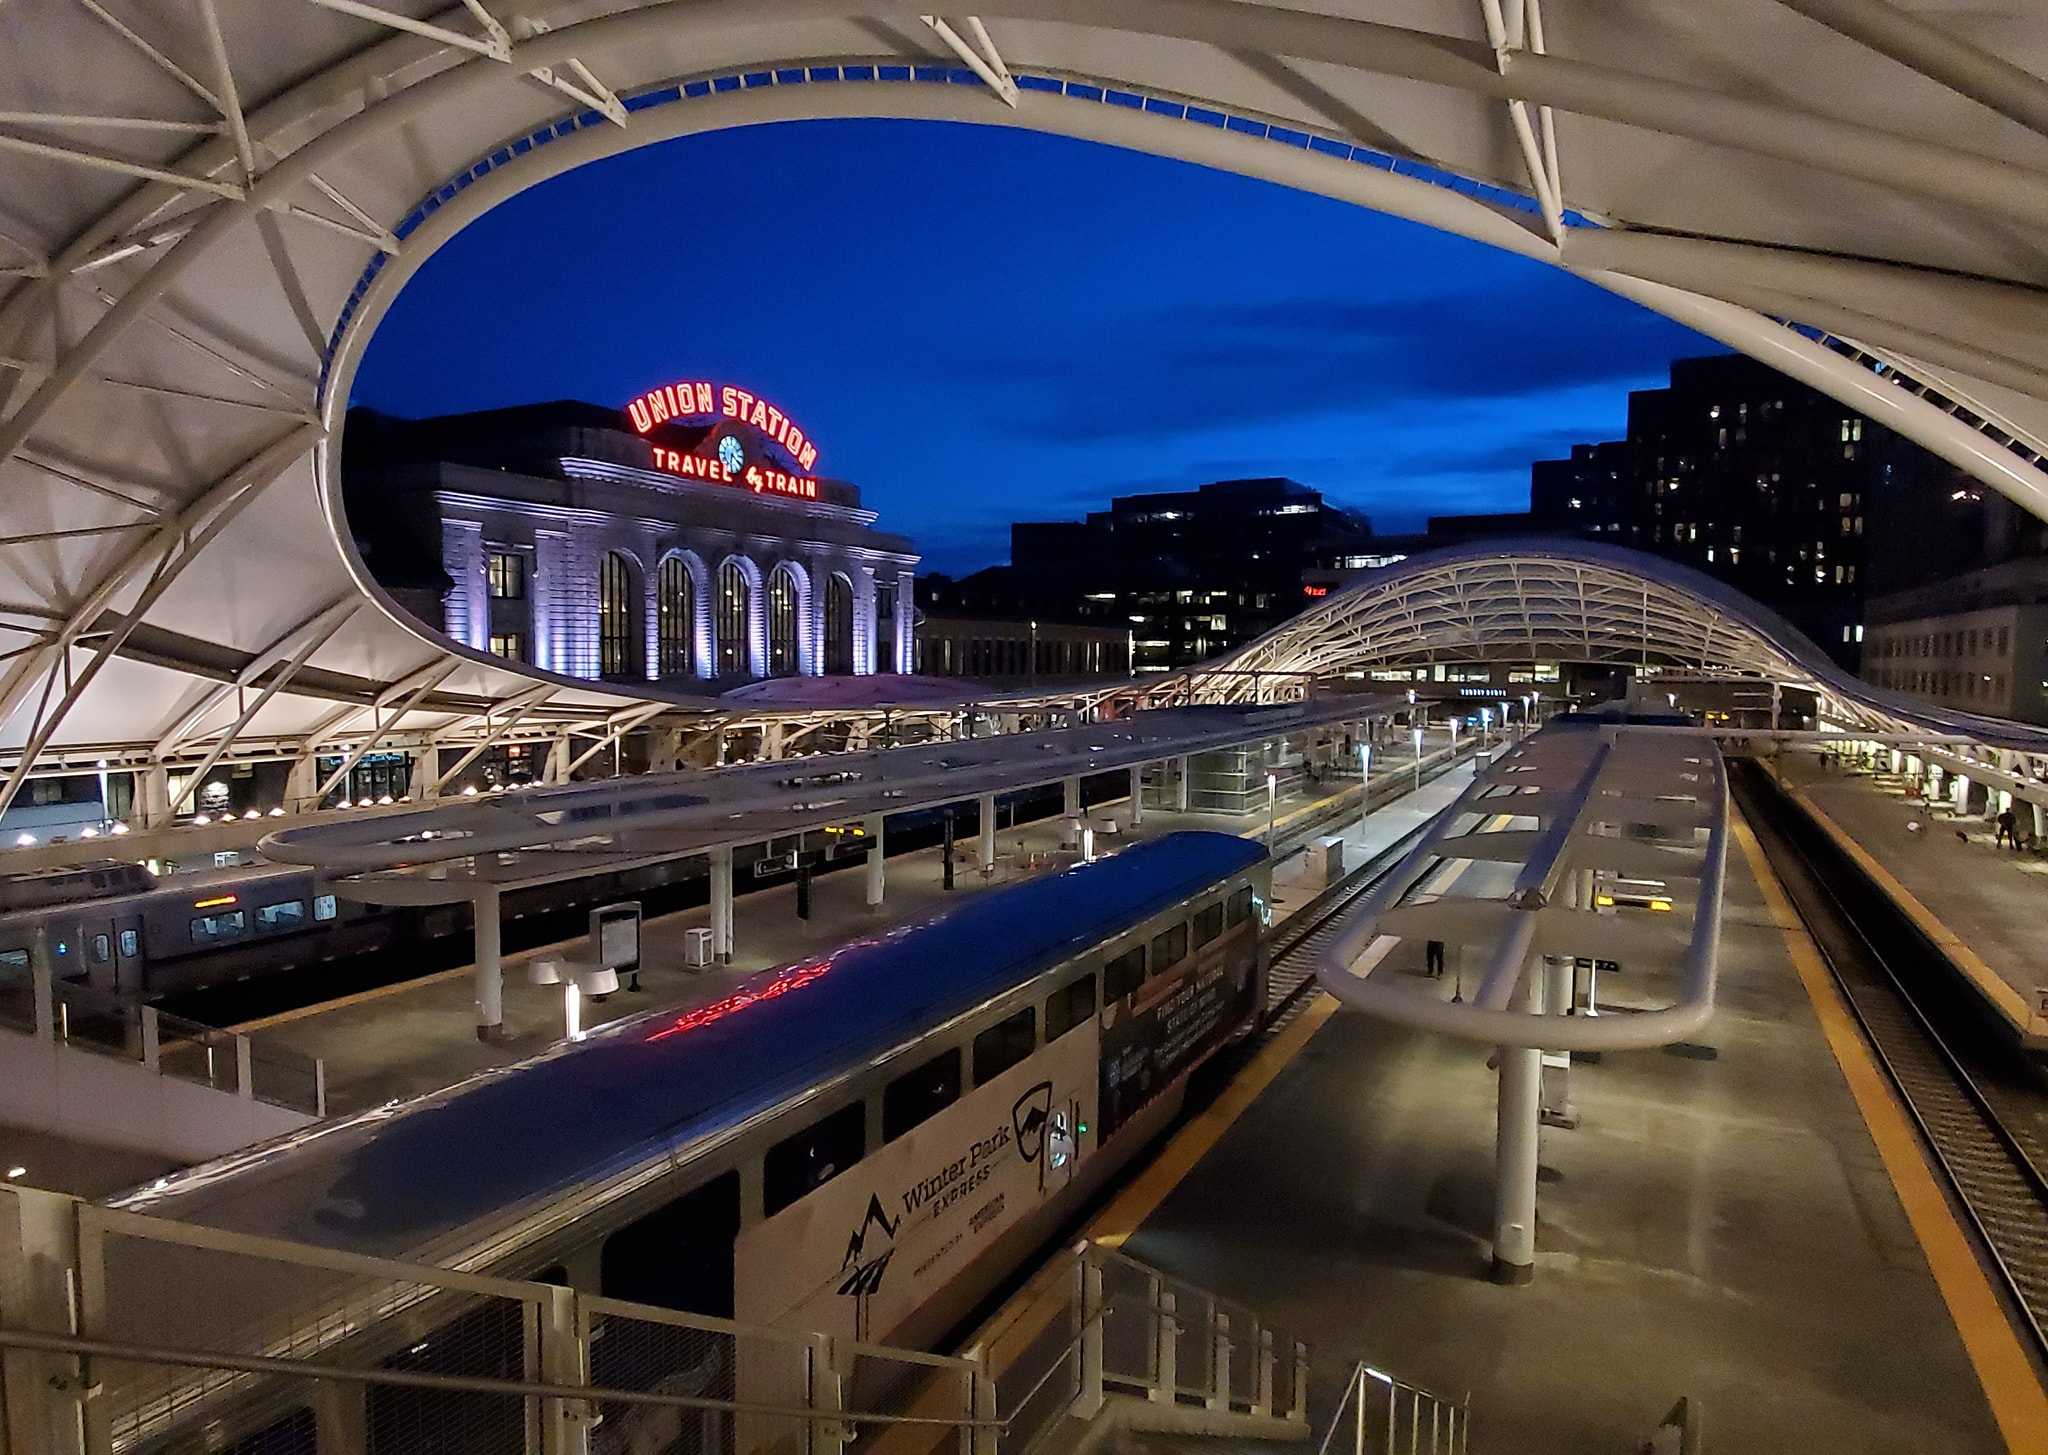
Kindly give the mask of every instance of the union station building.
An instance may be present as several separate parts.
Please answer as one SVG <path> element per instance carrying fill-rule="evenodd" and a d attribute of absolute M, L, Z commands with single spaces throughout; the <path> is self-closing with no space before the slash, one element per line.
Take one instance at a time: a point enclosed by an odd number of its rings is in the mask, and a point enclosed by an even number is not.
<path fill-rule="evenodd" d="M 344 492 L 351 528 L 371 574 L 411 613 L 467 646 L 567 676 L 662 683 L 685 690 L 720 689 L 767 677 L 909 671 L 915 554 L 909 540 L 875 530 L 855 485 L 817 473 L 820 449 L 781 409 L 734 385 L 688 380 L 650 390 L 621 410 L 582 402 L 555 402 L 406 422 L 360 409 L 351 412 L 344 448 Z"/>

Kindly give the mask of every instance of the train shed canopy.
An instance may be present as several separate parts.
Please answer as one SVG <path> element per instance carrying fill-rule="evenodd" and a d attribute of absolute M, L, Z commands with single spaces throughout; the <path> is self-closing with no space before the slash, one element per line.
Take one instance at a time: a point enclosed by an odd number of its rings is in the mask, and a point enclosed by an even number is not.
<path fill-rule="evenodd" d="M 949 20 L 891 0 L 458 0 L 7 0 L 0 26 L 0 804 L 37 770 L 194 764 L 227 747 L 303 758 L 377 742 L 456 747 L 612 729 L 658 710 L 717 712 L 716 704 L 541 674 L 456 645 L 397 611 L 366 574 L 338 512 L 339 429 L 364 344 L 406 280 L 467 222 L 545 178 L 616 152 L 706 130 L 785 120 L 890 117 L 1031 128 L 1191 161 L 1393 213 L 1575 273 L 1777 366 L 1929 447 L 2039 513 L 2048 508 L 2048 10 L 2014 0 L 1963 9 L 1871 0 L 1113 0 L 1010 0 Z"/>

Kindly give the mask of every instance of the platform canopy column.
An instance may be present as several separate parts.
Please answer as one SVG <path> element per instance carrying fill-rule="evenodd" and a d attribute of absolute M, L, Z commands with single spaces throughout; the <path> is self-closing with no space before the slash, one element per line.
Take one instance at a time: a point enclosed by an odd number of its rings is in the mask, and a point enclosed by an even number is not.
<path fill-rule="evenodd" d="M 473 902 L 475 955 L 474 976 L 476 1035 L 480 1040 L 495 1042 L 504 1039 L 503 1012 L 503 982 L 501 956 L 501 895 L 495 887 L 479 889 Z"/>
<path fill-rule="evenodd" d="M 979 847 L 979 866 L 985 872 L 992 872 L 995 864 L 997 821 L 997 801 L 994 792 L 981 794 L 978 803 Z"/>
<path fill-rule="evenodd" d="M 1080 842 L 1081 822 L 1083 807 L 1080 776 L 1072 776 L 1063 780 L 1063 813 L 1062 842 L 1064 847 L 1073 847 Z"/>
<path fill-rule="evenodd" d="M 1190 772 L 1191 760 L 1188 755 L 1181 755 L 1174 759 L 1175 801 L 1176 811 L 1187 812 L 1190 806 Z"/>
<path fill-rule="evenodd" d="M 734 948 L 733 875 L 733 851 L 731 845 L 718 845 L 709 852 L 709 864 L 711 923 L 714 956 L 720 964 L 731 962 Z"/>
<path fill-rule="evenodd" d="M 1144 764 L 1133 764 L 1129 769 L 1129 782 L 1131 825 L 1134 829 L 1142 825 L 1143 818 L 1143 784 Z"/>
<path fill-rule="evenodd" d="M 869 814 L 864 821 L 867 844 L 865 902 L 870 907 L 880 906 L 884 900 L 884 816 L 880 814 Z"/>

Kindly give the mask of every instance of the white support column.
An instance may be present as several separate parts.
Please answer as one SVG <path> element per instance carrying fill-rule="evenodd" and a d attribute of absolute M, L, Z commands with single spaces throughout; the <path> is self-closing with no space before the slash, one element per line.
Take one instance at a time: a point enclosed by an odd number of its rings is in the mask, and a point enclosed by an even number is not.
<path fill-rule="evenodd" d="M 494 1042 L 504 1039 L 502 992 L 501 931 L 500 894 L 496 888 L 480 889 L 473 902 L 475 954 L 474 976 L 476 1033 L 480 1040 Z"/>
<path fill-rule="evenodd" d="M 710 902 L 714 958 L 721 964 L 730 963 L 734 948 L 733 876 L 733 852 L 730 844 L 713 847 L 709 854 Z"/>
<path fill-rule="evenodd" d="M 2032 802 L 2028 805 L 2032 811 L 2034 837 L 2038 840 L 2048 840 L 2048 807 L 2039 802 Z"/>
<path fill-rule="evenodd" d="M 992 872 L 995 864 L 997 823 L 997 800 L 994 792 L 981 794 L 978 803 L 979 843 L 980 867 L 986 872 Z"/>
<path fill-rule="evenodd" d="M 1191 758 L 1187 755 L 1181 755 L 1174 759 L 1175 793 L 1175 810 L 1186 813 L 1190 806 L 1191 778 Z"/>
<path fill-rule="evenodd" d="M 1534 1049 L 1499 1046 L 1495 1204 L 1492 1273 L 1496 1283 L 1524 1284 L 1532 1280 L 1534 1269 L 1541 1062 L 1541 1053 Z"/>
<path fill-rule="evenodd" d="M 1062 847 L 1077 847 L 1081 840 L 1081 819 L 1083 813 L 1080 776 L 1074 776 L 1063 779 L 1063 814 Z"/>
<path fill-rule="evenodd" d="M 73 1197 L 23 1186 L 11 1193 L 10 1240 L 18 1239 L 18 1249 L 10 1250 L 10 1264 L 18 1257 L 21 1274 L 9 1287 L 9 1326 L 17 1330 L 67 1337 L 78 1332 L 79 1207 Z M 82 1455 L 96 1444 L 87 1434 L 106 1435 L 106 1420 L 94 1421 L 88 1387 L 79 1357 L 10 1347 L 0 1351 L 0 1390 L 4 1390 L 6 1427 L 0 1436 L 12 1442 L 6 1448 L 49 1455 Z"/>
<path fill-rule="evenodd" d="M 1134 764 L 1129 768 L 1131 828 L 1135 829 L 1143 824 L 1143 782 L 1144 764 Z"/>
<path fill-rule="evenodd" d="M 1578 1124 L 1578 1115 L 1570 1097 L 1570 1055 L 1563 1051 L 1544 1051 L 1541 1058 L 1541 1120 L 1544 1125 L 1572 1128 Z M 1561 1016 L 1569 1012 L 1573 997 L 1573 963 L 1570 958 L 1545 956 L 1542 963 L 1544 1013 Z"/>
<path fill-rule="evenodd" d="M 138 804 L 141 826 L 148 828 L 161 827 L 170 821 L 170 797 L 167 768 L 159 766 L 148 768 L 137 774 Z"/>
<path fill-rule="evenodd" d="M 869 814 L 864 820 L 867 842 L 865 901 L 869 907 L 878 907 L 884 902 L 884 817 L 880 814 Z"/>
<path fill-rule="evenodd" d="M 302 813 L 318 808 L 316 796 L 319 781 L 317 759 L 310 756 L 293 760 L 287 774 L 285 804 L 288 813 Z M 414 780 L 419 777 L 419 766 L 416 760 L 413 773 Z"/>

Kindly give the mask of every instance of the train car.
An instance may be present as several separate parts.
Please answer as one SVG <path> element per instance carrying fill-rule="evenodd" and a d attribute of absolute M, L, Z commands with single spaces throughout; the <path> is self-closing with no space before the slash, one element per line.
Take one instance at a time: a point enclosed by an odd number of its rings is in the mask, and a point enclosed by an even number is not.
<path fill-rule="evenodd" d="M 1271 869 L 1259 844 L 1221 833 L 1179 833 L 1133 847 L 1107 860 L 972 897 L 948 914 L 745 980 L 725 999 L 684 1012 L 656 1011 L 613 1024 L 512 1069 L 485 1074 L 421 1101 L 315 1129 L 164 1179 L 116 1205 L 224 1228 L 555 1282 L 645 1304 L 923 1347 L 948 1332 L 1178 1111 L 1190 1070 L 1254 1024 L 1265 999 L 1259 939 Z"/>
<path fill-rule="evenodd" d="M 378 911 L 339 900 L 308 871 L 269 866 L 209 870 L 160 880 L 138 864 L 109 860 L 68 869 L 0 878 L 0 967 L 26 972 L 40 938 L 55 977 L 138 1001 L 375 948 L 387 941 Z"/>

